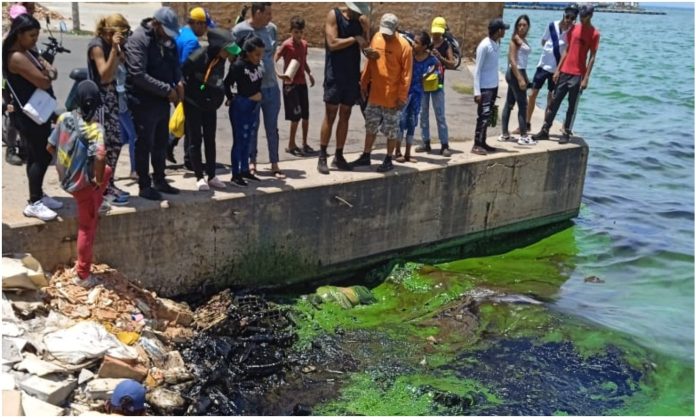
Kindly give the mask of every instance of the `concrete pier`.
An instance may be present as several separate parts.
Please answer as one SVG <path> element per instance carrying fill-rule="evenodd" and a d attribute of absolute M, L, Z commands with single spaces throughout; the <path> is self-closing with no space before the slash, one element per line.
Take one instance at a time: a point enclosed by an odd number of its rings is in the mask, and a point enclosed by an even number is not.
<path fill-rule="evenodd" d="M 576 217 L 580 206 L 588 155 L 584 141 L 577 136 L 567 145 L 557 144 L 557 127 L 552 128 L 552 139 L 531 147 L 495 141 L 501 128 L 489 128 L 489 143 L 501 151 L 484 157 L 470 153 L 476 108 L 471 95 L 458 92 L 456 86 L 471 85 L 471 76 L 463 65 L 462 71 L 447 72 L 446 103 L 453 157 L 440 157 L 434 115 L 430 115 L 434 154 L 415 154 L 418 163 L 396 164 L 396 169 L 385 175 L 373 171 L 384 156 L 385 138 L 379 137 L 373 156 L 373 165 L 351 172 L 332 171 L 328 176 L 316 172 L 316 157 L 297 158 L 285 154 L 287 122 L 281 121 L 281 167 L 288 177 L 285 181 L 272 178 L 267 170 L 263 129 L 259 131 L 260 171 L 263 181 L 243 190 L 229 185 L 225 191 L 194 192 L 195 177 L 176 165 L 168 169 L 168 179 L 183 192 L 164 202 L 152 202 L 137 197 L 137 183 L 128 178 L 128 154 L 125 146 L 117 170 L 117 185 L 135 195 L 128 206 L 115 208 L 101 219 L 95 245 L 95 261 L 108 263 L 147 288 L 169 296 L 196 291 L 204 284 L 214 286 L 274 286 L 331 278 L 370 264 L 421 253 L 438 246 L 456 245 L 506 232 L 520 231 Z M 22 216 L 27 194 L 26 169 L 3 164 L 2 252 L 30 252 L 50 271 L 60 264 L 70 265 L 76 257 L 76 207 L 73 199 L 59 188 L 55 169 L 50 167 L 44 184 L 45 192 L 65 203 L 57 221 L 47 222 Z M 362 147 L 364 123 L 357 107 L 352 115 L 346 159 L 356 160 Z M 318 149 L 318 133 L 323 114 L 320 86 L 309 90 L 313 114 L 310 124 L 310 144 Z M 230 130 L 224 110 L 218 112 L 218 162 L 229 162 Z M 322 51 L 311 50 L 310 57 L 318 70 Z M 542 111 L 536 110 L 532 123 L 535 128 L 541 126 Z M 219 169 L 220 179 L 229 182 L 229 172 Z M 499 97 L 505 97 L 506 91 L 502 76 Z M 57 86 L 58 96 L 69 86 Z M 176 157 L 182 161 L 180 145 Z M 333 153 L 335 138 L 328 150 Z"/>

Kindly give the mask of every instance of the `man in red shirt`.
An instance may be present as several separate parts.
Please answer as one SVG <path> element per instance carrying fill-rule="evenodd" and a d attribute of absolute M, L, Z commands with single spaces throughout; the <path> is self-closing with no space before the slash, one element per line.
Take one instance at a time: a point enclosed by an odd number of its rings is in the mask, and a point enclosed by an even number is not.
<path fill-rule="evenodd" d="M 576 24 L 568 34 L 568 47 L 563 54 L 553 78 L 556 83 L 552 102 L 545 116 L 545 122 L 540 132 L 533 136 L 534 140 L 547 140 L 549 136 L 549 130 L 565 96 L 569 94 L 569 102 L 562 133 L 559 143 L 564 144 L 569 142 L 579 96 L 587 87 L 599 44 L 600 33 L 592 26 L 591 21 L 594 9 L 592 5 L 587 4 L 580 7 L 580 23 Z"/>

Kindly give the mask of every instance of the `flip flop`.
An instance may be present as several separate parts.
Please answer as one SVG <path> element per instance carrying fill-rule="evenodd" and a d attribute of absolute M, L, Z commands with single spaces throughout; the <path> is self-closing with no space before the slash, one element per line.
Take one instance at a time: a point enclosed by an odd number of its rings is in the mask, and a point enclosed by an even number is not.
<path fill-rule="evenodd" d="M 281 179 L 279 180 L 286 179 L 286 175 L 281 171 L 279 170 L 275 170 L 274 172 L 273 170 L 273 176 L 277 179 Z"/>

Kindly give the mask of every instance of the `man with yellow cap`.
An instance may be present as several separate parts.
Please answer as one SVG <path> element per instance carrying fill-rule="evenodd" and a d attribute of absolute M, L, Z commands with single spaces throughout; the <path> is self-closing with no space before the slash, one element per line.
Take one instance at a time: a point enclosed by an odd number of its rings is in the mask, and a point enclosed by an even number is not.
<path fill-rule="evenodd" d="M 179 61 L 180 65 L 183 65 L 187 57 L 194 51 L 201 47 L 198 39 L 206 34 L 208 28 L 212 26 L 212 23 L 206 11 L 201 7 L 196 7 L 190 10 L 187 26 L 180 30 L 180 35 L 176 38 L 177 48 L 179 55 Z"/>

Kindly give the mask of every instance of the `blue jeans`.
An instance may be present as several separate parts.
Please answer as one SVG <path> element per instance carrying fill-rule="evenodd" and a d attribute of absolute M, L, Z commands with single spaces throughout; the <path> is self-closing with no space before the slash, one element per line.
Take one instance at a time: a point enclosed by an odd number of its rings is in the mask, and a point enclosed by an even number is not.
<path fill-rule="evenodd" d="M 421 122 L 422 138 L 424 145 L 429 145 L 430 141 L 429 118 L 429 103 L 431 96 L 436 117 L 439 140 L 443 146 L 448 145 L 448 129 L 445 116 L 445 98 L 444 89 L 440 89 L 433 92 L 425 92 L 423 95 L 421 109 Z"/>
<path fill-rule="evenodd" d="M 229 117 L 232 125 L 233 135 L 233 146 L 231 151 L 232 173 L 234 177 L 249 170 L 249 160 L 251 139 L 256 135 L 254 133 L 258 131 L 258 125 L 260 104 L 245 97 L 236 95 L 229 108 Z"/>
<path fill-rule="evenodd" d="M 408 97 L 407 102 L 401 112 L 400 121 L 400 133 L 399 137 L 402 141 L 404 137 L 404 132 L 406 135 L 406 144 L 411 145 L 413 144 L 415 129 L 418 122 L 418 118 L 421 108 L 422 99 L 423 93 L 417 92 L 411 92 Z"/>
<path fill-rule="evenodd" d="M 120 133 L 121 142 L 124 144 L 128 144 L 129 148 L 130 166 L 130 171 L 131 173 L 136 171 L 135 164 L 135 147 L 136 133 L 134 124 L 131 116 L 130 111 L 119 113 Z"/>
<path fill-rule="evenodd" d="M 260 104 L 263 115 L 265 132 L 267 138 L 269 158 L 271 163 L 279 163 L 279 157 L 278 153 L 279 145 L 278 118 L 281 107 L 281 94 L 278 85 L 261 88 L 262 100 Z M 258 150 L 258 128 L 260 125 L 260 116 L 257 112 L 256 129 L 250 143 L 249 154 L 251 161 L 256 162 Z"/>

